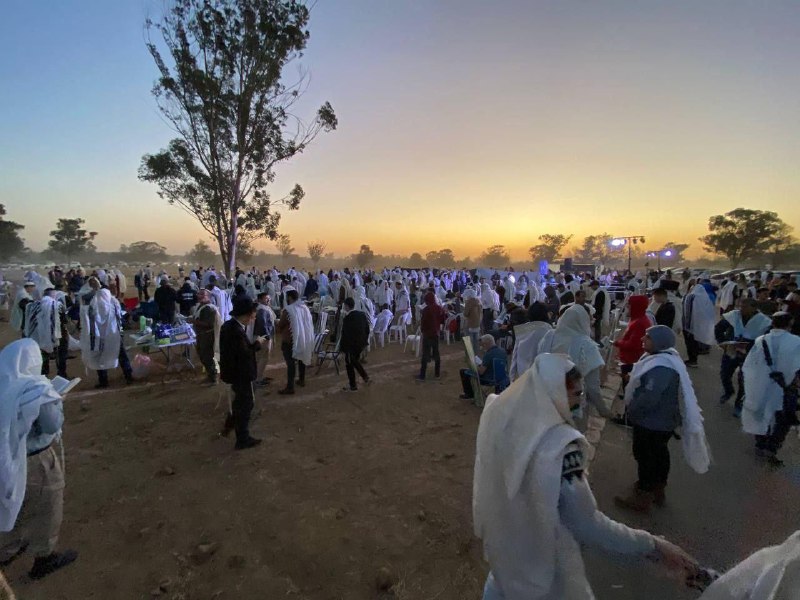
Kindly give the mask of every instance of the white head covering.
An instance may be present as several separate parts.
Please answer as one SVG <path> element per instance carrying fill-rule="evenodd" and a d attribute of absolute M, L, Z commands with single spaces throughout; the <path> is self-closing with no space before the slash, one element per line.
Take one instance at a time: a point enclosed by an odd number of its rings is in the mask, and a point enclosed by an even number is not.
<path fill-rule="evenodd" d="M 33 340 L 23 339 L 12 342 L 0 352 L 0 531 L 7 532 L 13 529 L 25 495 L 27 470 L 27 455 L 26 446 L 27 436 L 43 405 L 61 399 L 47 378 L 41 375 L 42 357 L 38 346 Z"/>
<path fill-rule="evenodd" d="M 583 571 L 579 548 L 571 534 L 561 523 L 558 511 L 564 449 L 572 442 L 586 446 L 585 439 L 574 427 L 571 419 L 564 376 L 574 365 L 565 355 L 543 354 L 538 356 L 533 366 L 499 396 L 490 395 L 481 417 L 478 431 L 473 493 L 474 534 L 484 541 L 484 553 L 509 600 L 525 600 L 548 596 L 555 578 L 556 558 L 578 561 L 574 576 L 579 578 Z"/>
<path fill-rule="evenodd" d="M 591 323 L 589 314 L 585 308 L 579 305 L 573 305 L 564 312 L 557 322 L 556 329 L 545 334 L 539 347 L 539 352 L 547 352 L 568 354 L 583 376 L 604 365 L 604 361 L 595 343 L 590 337 L 590 331 Z"/>

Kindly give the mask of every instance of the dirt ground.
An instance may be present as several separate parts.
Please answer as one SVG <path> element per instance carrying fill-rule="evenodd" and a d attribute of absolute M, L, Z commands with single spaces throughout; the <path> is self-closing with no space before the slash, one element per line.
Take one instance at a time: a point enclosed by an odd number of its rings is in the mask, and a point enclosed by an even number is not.
<path fill-rule="evenodd" d="M 286 373 L 277 351 L 273 355 L 275 381 L 268 394 L 258 391 L 252 433 L 265 443 L 248 452 L 234 452 L 232 439 L 217 438 L 227 401 L 226 387 L 201 387 L 201 374 L 173 374 L 125 387 L 117 370 L 112 379 L 112 390 L 94 392 L 94 374 L 66 399 L 64 436 L 67 476 L 64 519 L 59 547 L 77 549 L 81 556 L 73 566 L 34 584 L 25 576 L 31 559 L 25 556 L 7 570 L 8 579 L 22 600 L 105 598 L 226 599 L 458 599 L 479 597 L 486 572 L 478 544 L 471 534 L 471 486 L 478 408 L 458 399 L 463 352 L 461 344 L 443 345 L 443 379 L 419 384 L 413 381 L 418 362 L 397 343 L 371 353 L 366 366 L 375 383 L 353 394 L 340 391 L 347 378 L 327 365 L 318 375 L 310 372 L 306 387 L 290 398 L 276 395 Z M 84 376 L 78 359 L 69 362 L 70 376 Z M 0 342 L 3 346 L 15 337 L 4 322 Z"/>

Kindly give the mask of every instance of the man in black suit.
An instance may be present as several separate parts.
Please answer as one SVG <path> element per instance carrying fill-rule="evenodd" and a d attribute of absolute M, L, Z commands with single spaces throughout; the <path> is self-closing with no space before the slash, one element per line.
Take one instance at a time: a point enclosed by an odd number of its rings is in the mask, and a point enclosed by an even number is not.
<path fill-rule="evenodd" d="M 345 391 L 357 391 L 355 371 L 360 374 L 366 384 L 370 383 L 369 377 L 360 361 L 360 355 L 367 346 L 369 337 L 369 325 L 365 312 L 353 310 L 355 305 L 353 298 L 348 297 L 344 301 L 344 308 L 346 312 L 342 326 L 340 345 L 340 351 L 345 353 L 345 363 L 350 387 L 345 387 Z"/>
<path fill-rule="evenodd" d="M 666 288 L 660 287 L 653 290 L 652 299 L 657 305 L 654 315 L 657 325 L 664 325 L 673 329 L 676 315 L 676 310 L 674 304 L 669 300 Z"/>
<path fill-rule="evenodd" d="M 258 337 L 251 344 L 246 333 L 246 328 L 254 320 L 257 310 L 257 304 L 248 298 L 243 298 L 236 301 L 230 314 L 232 318 L 222 325 L 220 332 L 220 373 L 222 381 L 231 385 L 234 396 L 230 412 L 226 418 L 221 435 L 226 436 L 234 429 L 236 434 L 236 450 L 251 448 L 259 444 L 262 440 L 251 437 L 249 433 L 249 421 L 254 402 L 253 383 L 257 377 L 256 353 L 265 341 L 265 337 Z"/>

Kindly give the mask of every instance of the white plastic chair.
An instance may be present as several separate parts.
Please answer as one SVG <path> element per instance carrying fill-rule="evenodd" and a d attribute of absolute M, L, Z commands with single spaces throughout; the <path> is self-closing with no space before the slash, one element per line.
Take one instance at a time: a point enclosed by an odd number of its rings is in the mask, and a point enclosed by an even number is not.
<path fill-rule="evenodd" d="M 374 326 L 372 333 L 381 347 L 385 347 L 386 336 L 391 320 L 390 315 L 379 315 Z"/>
<path fill-rule="evenodd" d="M 412 344 L 412 350 L 415 352 L 416 356 L 420 356 L 421 342 L 421 329 L 418 327 L 415 334 L 410 334 L 406 336 L 403 351 L 406 352 L 409 342 Z"/>

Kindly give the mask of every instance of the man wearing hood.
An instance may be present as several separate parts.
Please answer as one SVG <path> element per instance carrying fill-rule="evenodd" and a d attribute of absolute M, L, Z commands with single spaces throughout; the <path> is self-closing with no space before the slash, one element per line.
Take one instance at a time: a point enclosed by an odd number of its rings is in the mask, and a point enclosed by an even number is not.
<path fill-rule="evenodd" d="M 690 452 L 700 453 L 695 463 L 690 456 L 690 466 L 696 466 L 698 472 L 705 472 L 708 467 L 708 453 L 704 435 L 703 422 L 688 372 L 674 347 L 676 337 L 671 329 L 663 324 L 647 328 L 642 344 L 645 354 L 634 366 L 625 395 L 627 419 L 633 427 L 633 454 L 638 466 L 638 479 L 631 495 L 627 497 L 615 497 L 616 505 L 640 512 L 648 512 L 652 503 L 662 507 L 665 502 L 665 492 L 670 466 L 668 443 L 678 427 L 683 426 L 683 434 L 688 441 L 697 442 L 697 447 L 691 447 Z"/>
<path fill-rule="evenodd" d="M 678 547 L 645 531 L 632 529 L 610 519 L 598 510 L 585 469 L 584 455 L 589 445 L 575 428 L 570 412 L 580 404 L 581 376 L 567 356 L 544 353 L 538 356 L 533 366 L 500 395 L 491 395 L 481 415 L 477 438 L 473 491 L 474 533 L 483 543 L 484 555 L 491 568 L 484 590 L 483 600 L 592 600 L 594 596 L 586 576 L 579 544 L 589 545 L 612 553 L 658 560 L 673 571 L 694 574 L 697 570 L 696 562 Z"/>
<path fill-rule="evenodd" d="M 631 295 L 629 299 L 629 321 L 623 336 L 613 344 L 618 348 L 624 386 L 634 365 L 644 352 L 642 344 L 647 329 L 653 324 L 646 313 L 648 304 L 647 297 L 642 295 Z"/>
<path fill-rule="evenodd" d="M 180 314 L 186 317 L 190 316 L 197 301 L 197 292 L 190 278 L 186 277 L 183 284 L 178 293 L 178 298 Z"/>
<path fill-rule="evenodd" d="M 440 328 L 445 322 L 447 315 L 446 311 L 436 302 L 436 298 L 433 292 L 428 292 L 425 296 L 425 307 L 421 310 L 420 329 L 422 340 L 422 354 L 420 371 L 416 379 L 420 381 L 425 381 L 428 362 L 433 358 L 434 364 L 434 376 L 439 379 L 441 362 L 439 351 L 439 336 Z"/>
<path fill-rule="evenodd" d="M 35 342 L 26 339 L 13 342 L 0 351 L 0 428 L 2 432 L 0 479 L 0 532 L 0 566 L 7 566 L 26 551 L 34 556 L 34 563 L 29 575 L 32 579 L 40 579 L 72 563 L 77 557 L 76 551 L 55 552 L 63 515 L 64 471 L 54 447 L 60 436 L 64 418 L 61 397 L 46 378 L 40 375 L 42 363 L 41 354 Z"/>

